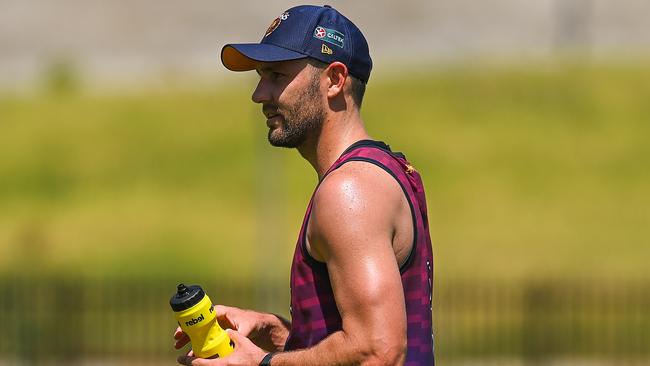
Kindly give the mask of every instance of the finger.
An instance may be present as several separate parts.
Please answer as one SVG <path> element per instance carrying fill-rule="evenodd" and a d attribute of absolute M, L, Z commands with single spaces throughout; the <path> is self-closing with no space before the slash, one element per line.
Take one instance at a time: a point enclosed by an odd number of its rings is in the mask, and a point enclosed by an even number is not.
<path fill-rule="evenodd" d="M 226 331 L 231 340 L 235 343 L 236 346 L 242 342 L 245 341 L 250 341 L 244 335 L 239 332 L 235 330 L 229 329 L 226 330 Z"/>
<path fill-rule="evenodd" d="M 227 314 L 229 309 L 231 309 L 232 308 L 225 306 L 221 305 L 217 305 L 213 308 L 215 309 L 215 313 L 217 320 L 222 328 L 233 328 L 233 329 L 237 328 L 234 321 L 233 321 L 229 318 Z"/>
<path fill-rule="evenodd" d="M 174 345 L 175 348 L 178 349 L 182 348 L 184 346 L 188 343 L 190 342 L 190 338 L 185 334 L 183 334 L 183 336 L 179 339 L 177 339 Z"/>
<path fill-rule="evenodd" d="M 206 366 L 211 365 L 216 366 L 218 361 L 214 361 L 218 359 L 213 359 L 209 360 L 200 358 L 196 358 L 192 361 L 191 365 L 194 366 Z"/>
<path fill-rule="evenodd" d="M 180 356 L 177 358 L 177 362 L 182 365 L 191 366 L 192 366 L 192 362 L 194 359 L 194 357 L 186 356 Z"/>
<path fill-rule="evenodd" d="M 174 333 L 174 337 L 175 339 L 179 339 L 185 334 L 180 327 L 177 327 Z"/>
<path fill-rule="evenodd" d="M 218 317 L 222 316 L 226 313 L 229 308 L 229 307 L 222 305 L 215 305 L 214 307 L 216 316 Z"/>

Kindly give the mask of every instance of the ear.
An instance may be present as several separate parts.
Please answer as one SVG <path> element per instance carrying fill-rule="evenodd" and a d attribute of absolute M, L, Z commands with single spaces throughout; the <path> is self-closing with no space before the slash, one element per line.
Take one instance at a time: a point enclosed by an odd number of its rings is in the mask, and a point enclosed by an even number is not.
<path fill-rule="evenodd" d="M 325 71 L 325 75 L 328 81 L 327 86 L 328 86 L 327 93 L 327 98 L 334 98 L 342 94 L 348 75 L 348 70 L 346 65 L 342 63 L 337 61 L 329 64 Z"/>

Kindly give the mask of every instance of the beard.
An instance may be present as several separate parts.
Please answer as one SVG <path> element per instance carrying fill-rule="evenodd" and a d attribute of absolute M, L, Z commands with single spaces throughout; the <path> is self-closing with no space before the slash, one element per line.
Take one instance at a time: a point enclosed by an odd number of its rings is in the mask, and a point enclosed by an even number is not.
<path fill-rule="evenodd" d="M 319 134 L 325 119 L 325 115 L 319 85 L 319 75 L 315 72 L 309 84 L 304 92 L 300 94 L 291 105 L 267 105 L 263 108 L 271 108 L 277 111 L 280 116 L 281 121 L 278 126 L 270 129 L 268 133 L 268 140 L 270 144 L 277 147 L 294 148 L 298 147 L 311 137 L 315 137 Z"/>

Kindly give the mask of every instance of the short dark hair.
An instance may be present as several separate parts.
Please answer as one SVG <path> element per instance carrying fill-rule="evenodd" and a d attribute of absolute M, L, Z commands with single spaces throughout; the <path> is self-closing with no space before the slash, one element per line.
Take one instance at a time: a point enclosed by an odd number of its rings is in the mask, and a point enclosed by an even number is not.
<path fill-rule="evenodd" d="M 366 88 L 366 83 L 354 76 L 348 75 L 351 79 L 351 95 L 353 100 L 358 107 L 361 108 L 362 103 Z M 319 60 L 308 58 L 308 62 L 313 66 L 322 69 L 324 69 L 329 65 Z"/>
<path fill-rule="evenodd" d="M 351 94 L 354 101 L 360 109 L 361 107 L 366 88 L 366 83 L 355 77 L 351 75 Z"/>

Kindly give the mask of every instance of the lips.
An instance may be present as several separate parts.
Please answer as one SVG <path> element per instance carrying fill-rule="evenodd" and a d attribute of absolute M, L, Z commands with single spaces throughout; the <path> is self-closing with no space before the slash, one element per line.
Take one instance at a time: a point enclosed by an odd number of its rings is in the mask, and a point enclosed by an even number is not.
<path fill-rule="evenodd" d="M 279 124 L 278 120 L 277 122 L 277 117 L 278 116 L 267 119 L 266 123 L 267 125 L 267 127 L 272 128 L 277 127 Z"/>
<path fill-rule="evenodd" d="M 269 128 L 278 126 L 282 117 L 277 111 L 277 109 L 270 107 L 265 107 L 267 108 L 263 108 L 263 114 L 266 116 L 267 120 L 267 125 Z"/>

